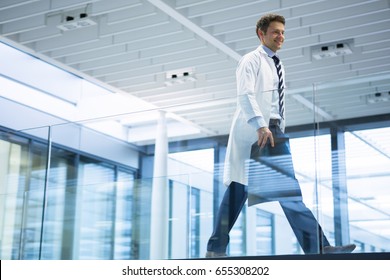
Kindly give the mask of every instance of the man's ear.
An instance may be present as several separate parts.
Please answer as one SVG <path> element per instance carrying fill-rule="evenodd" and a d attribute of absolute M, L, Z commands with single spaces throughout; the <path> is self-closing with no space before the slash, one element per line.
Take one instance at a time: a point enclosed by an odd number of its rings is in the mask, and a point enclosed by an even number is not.
<path fill-rule="evenodd" d="M 258 34 L 258 36 L 261 41 L 263 41 L 263 38 L 264 34 L 259 28 L 257 32 Z"/>

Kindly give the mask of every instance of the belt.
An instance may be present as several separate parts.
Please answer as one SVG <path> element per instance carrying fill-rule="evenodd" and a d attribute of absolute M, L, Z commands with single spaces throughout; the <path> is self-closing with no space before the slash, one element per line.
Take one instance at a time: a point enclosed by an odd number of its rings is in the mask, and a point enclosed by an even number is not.
<path fill-rule="evenodd" d="M 269 122 L 270 127 L 272 125 L 280 125 L 280 119 L 270 119 Z"/>

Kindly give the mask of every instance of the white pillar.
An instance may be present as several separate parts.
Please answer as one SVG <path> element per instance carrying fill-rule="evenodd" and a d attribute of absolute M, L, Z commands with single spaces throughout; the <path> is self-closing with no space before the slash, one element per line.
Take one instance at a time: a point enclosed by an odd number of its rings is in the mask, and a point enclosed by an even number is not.
<path fill-rule="evenodd" d="M 157 126 L 157 132 L 155 144 L 155 153 L 153 179 L 152 194 L 151 217 L 150 250 L 150 259 L 168 259 L 168 235 L 169 203 L 168 184 L 167 175 L 168 143 L 166 119 L 166 113 L 160 110 L 160 117 Z"/>

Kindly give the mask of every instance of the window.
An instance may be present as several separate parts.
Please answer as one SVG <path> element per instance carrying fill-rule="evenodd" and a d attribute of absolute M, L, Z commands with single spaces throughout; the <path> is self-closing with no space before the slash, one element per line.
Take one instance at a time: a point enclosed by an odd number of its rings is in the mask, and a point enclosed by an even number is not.
<path fill-rule="evenodd" d="M 0 152 L 1 156 L 0 179 L 1 184 L 0 203 L 0 209 L 6 214 L 0 223 L 1 245 L 1 259 L 127 259 L 136 257 L 133 244 L 137 241 L 132 239 L 132 220 L 134 211 L 132 198 L 133 192 L 134 172 L 125 168 L 121 169 L 116 165 L 88 156 L 82 156 L 75 152 L 53 146 L 50 161 L 50 170 L 46 173 L 47 159 L 47 145 L 23 136 L 8 134 L 0 134 Z M 46 203 L 44 203 L 45 185 L 46 187 Z M 45 180 L 48 173 L 49 179 Z"/>

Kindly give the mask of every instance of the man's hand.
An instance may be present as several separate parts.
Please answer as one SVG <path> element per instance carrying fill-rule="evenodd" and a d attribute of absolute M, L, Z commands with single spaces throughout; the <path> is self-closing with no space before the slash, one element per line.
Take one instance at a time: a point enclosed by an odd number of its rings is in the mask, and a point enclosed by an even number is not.
<path fill-rule="evenodd" d="M 271 146 L 274 147 L 274 139 L 272 133 L 269 129 L 268 127 L 262 127 L 257 130 L 258 138 L 258 146 L 260 146 L 260 148 L 264 148 L 268 140 L 269 139 Z"/>

